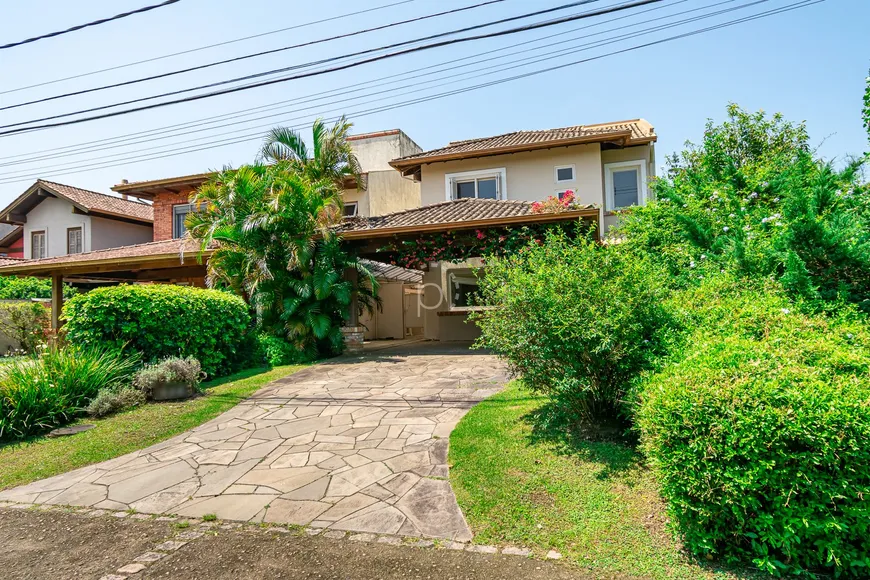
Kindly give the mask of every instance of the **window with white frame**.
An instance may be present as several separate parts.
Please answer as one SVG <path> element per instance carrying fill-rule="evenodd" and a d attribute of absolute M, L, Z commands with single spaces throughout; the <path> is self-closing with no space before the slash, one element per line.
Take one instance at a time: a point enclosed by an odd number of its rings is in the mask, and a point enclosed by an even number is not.
<path fill-rule="evenodd" d="M 449 301 L 451 308 L 466 308 L 476 306 L 476 296 L 479 289 L 478 279 L 473 269 L 455 269 L 450 271 L 448 275 L 449 295 Z"/>
<path fill-rule="evenodd" d="M 506 168 L 484 170 L 445 174 L 446 200 L 453 200 L 470 198 L 483 199 L 506 199 Z"/>
<path fill-rule="evenodd" d="M 605 164 L 606 211 L 613 211 L 637 205 L 644 205 L 647 197 L 647 183 L 646 164 L 643 160 Z"/>
<path fill-rule="evenodd" d="M 554 177 L 556 183 L 564 183 L 571 182 L 575 181 L 575 165 L 571 164 L 573 165 L 557 166 L 554 169 Z"/>
<path fill-rule="evenodd" d="M 67 228 L 67 253 L 72 254 L 83 253 L 83 227 L 73 227 L 71 228 Z"/>
<path fill-rule="evenodd" d="M 45 258 L 47 256 L 46 239 L 46 231 L 33 231 L 31 234 L 31 259 Z"/>
<path fill-rule="evenodd" d="M 345 203 L 343 209 L 343 217 L 353 217 L 358 215 L 358 202 L 352 202 L 348 203 Z"/>

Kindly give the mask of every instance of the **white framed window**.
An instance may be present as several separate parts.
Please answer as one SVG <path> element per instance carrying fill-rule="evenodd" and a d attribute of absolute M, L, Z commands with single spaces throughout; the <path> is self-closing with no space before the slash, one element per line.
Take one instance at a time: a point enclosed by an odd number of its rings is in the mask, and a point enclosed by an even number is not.
<path fill-rule="evenodd" d="M 479 289 L 479 283 L 477 277 L 472 269 L 456 269 L 450 271 L 448 275 L 449 295 L 449 302 L 451 309 L 462 309 L 476 306 L 476 296 Z"/>
<path fill-rule="evenodd" d="M 571 164 L 572 165 L 555 166 L 554 171 L 554 177 L 555 183 L 560 183 L 575 182 L 575 165 Z"/>
<path fill-rule="evenodd" d="M 344 204 L 343 209 L 343 217 L 354 217 L 358 215 L 358 202 L 350 202 Z"/>
<path fill-rule="evenodd" d="M 646 163 L 641 160 L 605 164 L 605 179 L 606 211 L 613 211 L 637 205 L 644 205 L 647 198 L 647 178 Z"/>
<path fill-rule="evenodd" d="M 81 226 L 75 227 L 67 228 L 67 253 L 72 254 L 83 253 L 83 228 Z"/>
<path fill-rule="evenodd" d="M 31 234 L 31 259 L 38 259 L 47 257 L 46 236 L 46 231 L 33 231 Z"/>
<path fill-rule="evenodd" d="M 467 198 L 488 199 L 507 199 L 506 182 L 506 168 L 495 168 L 492 169 L 445 174 L 446 197 L 447 201 Z"/>

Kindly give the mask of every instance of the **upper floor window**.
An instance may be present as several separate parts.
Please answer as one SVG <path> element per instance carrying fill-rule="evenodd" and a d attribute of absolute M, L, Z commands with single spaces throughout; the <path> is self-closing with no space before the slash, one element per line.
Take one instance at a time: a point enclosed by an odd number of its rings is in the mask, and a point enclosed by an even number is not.
<path fill-rule="evenodd" d="M 186 231 L 185 221 L 187 216 L 191 211 L 195 211 L 194 205 L 190 204 L 173 205 L 173 238 L 179 238 L 183 236 Z"/>
<path fill-rule="evenodd" d="M 31 234 L 31 259 L 45 258 L 47 256 L 46 239 L 46 231 L 33 231 Z"/>
<path fill-rule="evenodd" d="M 470 198 L 485 199 L 506 199 L 506 172 L 505 168 L 445 174 L 446 200 L 454 200 Z"/>
<path fill-rule="evenodd" d="M 358 202 L 352 202 L 348 203 L 345 203 L 343 209 L 343 217 L 354 217 L 358 215 Z"/>
<path fill-rule="evenodd" d="M 561 166 L 557 166 L 554 168 L 555 178 L 555 182 L 558 183 L 572 182 L 575 181 L 575 165 L 571 165 Z"/>
<path fill-rule="evenodd" d="M 82 227 L 67 228 L 67 253 L 72 254 L 83 253 L 83 231 Z"/>
<path fill-rule="evenodd" d="M 643 160 L 605 164 L 606 211 L 613 211 L 637 205 L 644 205 L 647 197 L 647 186 L 646 165 Z"/>

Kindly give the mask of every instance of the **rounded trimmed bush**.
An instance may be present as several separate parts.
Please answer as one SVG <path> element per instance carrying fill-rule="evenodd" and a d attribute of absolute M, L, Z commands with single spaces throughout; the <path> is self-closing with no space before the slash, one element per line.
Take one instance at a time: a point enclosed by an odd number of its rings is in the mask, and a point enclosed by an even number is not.
<path fill-rule="evenodd" d="M 212 377 L 227 374 L 239 367 L 245 350 L 243 343 L 251 321 L 246 303 L 239 297 L 220 291 L 189 287 L 153 284 L 155 285 L 123 285 L 96 289 L 73 298 L 66 303 L 63 311 L 67 339 L 74 344 L 109 344 L 119 349 L 126 348 L 142 353 L 144 360 L 150 362 L 169 357 L 195 357 L 202 364 L 202 370 Z"/>
<path fill-rule="evenodd" d="M 870 332 L 865 319 L 847 309 L 835 318 L 803 313 L 775 288 L 756 290 L 714 283 L 683 295 L 681 305 L 700 319 L 674 362 L 649 377 L 639 396 L 637 419 L 646 453 L 659 475 L 669 510 L 688 550 L 731 560 L 749 560 L 774 575 L 812 570 L 864 577 L 870 572 Z"/>

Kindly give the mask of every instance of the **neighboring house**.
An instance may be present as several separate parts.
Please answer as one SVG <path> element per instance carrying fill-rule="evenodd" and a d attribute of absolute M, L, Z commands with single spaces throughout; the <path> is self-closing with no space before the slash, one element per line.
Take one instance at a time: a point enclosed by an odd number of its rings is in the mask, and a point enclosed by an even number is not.
<path fill-rule="evenodd" d="M 11 258 L 24 258 L 23 227 L 11 224 L 0 223 L 0 257 Z"/>
<path fill-rule="evenodd" d="M 421 235 L 583 220 L 598 223 L 601 234 L 618 220 L 617 210 L 646 203 L 649 196 L 647 182 L 654 174 L 656 133 L 645 119 L 538 131 L 523 131 L 492 137 L 454 142 L 445 147 L 424 152 L 399 129 L 354 136 L 350 139 L 362 166 L 364 184 L 345 183 L 346 218 L 340 227 L 344 239 L 369 261 L 381 283 L 383 310 L 372 317 L 362 317 L 366 338 L 398 338 L 415 335 L 437 340 L 470 340 L 480 333 L 467 319 L 469 312 L 478 308 L 468 305 L 467 297 L 476 291 L 476 274 L 483 264 L 478 257 L 459 263 L 432 261 L 423 272 L 389 266 L 388 245 L 417 240 Z M 197 244 L 184 236 L 184 218 L 191 209 L 188 197 L 212 174 L 200 174 L 182 177 L 120 184 L 112 188 L 116 193 L 153 200 L 153 242 L 65 257 L 31 260 L 0 266 L 0 274 L 51 276 L 56 289 L 52 312 L 57 325 L 61 305 L 60 283 L 65 279 L 203 284 L 208 250 L 200 254 Z M 568 212 L 536 213 L 534 203 L 571 189 L 577 202 Z M 347 325 L 356 329 L 359 321 L 354 313 Z"/>
<path fill-rule="evenodd" d="M 142 243 L 152 240 L 153 211 L 151 205 L 43 180 L 38 180 L 0 213 L 0 222 L 21 228 L 22 241 L 19 245 L 24 258 L 35 259 L 61 256 Z"/>

